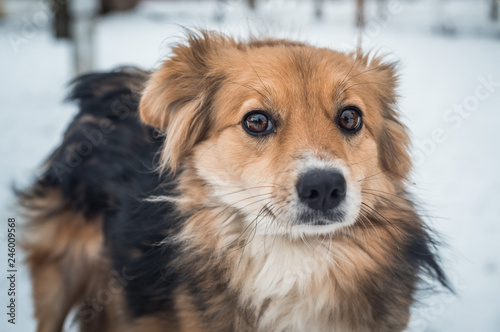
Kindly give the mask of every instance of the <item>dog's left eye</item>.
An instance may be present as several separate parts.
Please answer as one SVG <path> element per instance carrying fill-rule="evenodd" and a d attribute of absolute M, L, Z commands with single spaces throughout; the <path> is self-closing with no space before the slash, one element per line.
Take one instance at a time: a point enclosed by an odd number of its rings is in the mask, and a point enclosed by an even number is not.
<path fill-rule="evenodd" d="M 246 132 L 254 136 L 260 136 L 265 135 L 271 133 L 274 129 L 273 121 L 271 119 L 265 112 L 261 111 L 251 111 L 244 116 L 242 124 Z"/>

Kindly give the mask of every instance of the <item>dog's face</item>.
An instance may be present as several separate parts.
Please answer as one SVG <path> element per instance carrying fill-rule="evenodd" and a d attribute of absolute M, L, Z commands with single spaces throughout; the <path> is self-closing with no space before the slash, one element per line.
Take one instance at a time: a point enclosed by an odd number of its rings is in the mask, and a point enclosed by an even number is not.
<path fill-rule="evenodd" d="M 395 193 L 407 176 L 410 166 L 407 150 L 407 136 L 394 111 L 396 78 L 392 66 L 359 54 L 346 54 L 295 43 L 272 40 L 242 44 L 220 36 L 207 34 L 200 37 L 191 37 L 188 45 L 174 48 L 174 55 L 152 78 L 144 93 L 140 108 L 144 122 L 165 129 L 167 137 L 163 161 L 166 167 L 177 169 L 180 165 L 192 168 L 203 183 L 208 205 L 229 207 L 239 212 L 247 223 L 257 225 L 257 232 L 273 234 L 282 233 L 295 237 L 310 234 L 330 233 L 341 227 L 352 225 L 380 199 Z"/>

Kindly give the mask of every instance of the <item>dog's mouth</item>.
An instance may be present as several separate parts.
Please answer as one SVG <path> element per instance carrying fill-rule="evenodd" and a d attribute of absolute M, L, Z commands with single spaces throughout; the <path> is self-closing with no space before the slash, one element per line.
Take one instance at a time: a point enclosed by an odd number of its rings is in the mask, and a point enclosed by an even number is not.
<path fill-rule="evenodd" d="M 341 223 L 345 221 L 346 213 L 344 210 L 339 209 L 335 209 L 335 210 L 323 212 L 319 211 L 306 211 L 299 213 L 299 214 L 294 222 L 294 225 L 323 226 L 329 225 L 337 223 Z"/>
<path fill-rule="evenodd" d="M 343 202 L 334 208 L 322 210 L 318 209 L 313 209 L 299 200 L 293 200 L 283 205 L 276 202 L 266 205 L 260 209 L 258 213 L 251 213 L 248 219 L 251 224 L 259 229 L 259 233 L 274 235 L 279 234 L 295 238 L 305 235 L 310 235 L 331 234 L 342 228 L 347 227 L 355 223 L 359 215 L 359 206 L 357 196 L 350 192 L 348 192 Z"/>

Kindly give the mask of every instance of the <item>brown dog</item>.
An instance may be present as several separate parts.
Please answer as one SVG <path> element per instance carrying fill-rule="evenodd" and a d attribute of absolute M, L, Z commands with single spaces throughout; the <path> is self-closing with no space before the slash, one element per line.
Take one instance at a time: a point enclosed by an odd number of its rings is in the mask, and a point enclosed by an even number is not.
<path fill-rule="evenodd" d="M 395 91 L 397 82 L 394 66 L 360 52 L 346 54 L 285 40 L 253 40 L 242 43 L 218 34 L 205 32 L 189 35 L 186 43 L 176 46 L 169 60 L 147 80 L 148 73 L 133 69 L 83 76 L 76 81 L 71 98 L 78 100 L 81 110 L 66 133 L 64 142 L 45 164 L 45 172 L 32 189 L 20 195 L 31 217 L 26 247 L 34 283 L 36 312 L 41 332 L 59 331 L 69 310 L 76 307 L 82 330 L 117 331 L 401 331 L 406 327 L 418 282 L 425 273 L 448 285 L 434 254 L 434 244 L 405 189 L 411 166 L 406 129 L 398 120 Z M 144 124 L 138 122 L 137 107 Z"/>

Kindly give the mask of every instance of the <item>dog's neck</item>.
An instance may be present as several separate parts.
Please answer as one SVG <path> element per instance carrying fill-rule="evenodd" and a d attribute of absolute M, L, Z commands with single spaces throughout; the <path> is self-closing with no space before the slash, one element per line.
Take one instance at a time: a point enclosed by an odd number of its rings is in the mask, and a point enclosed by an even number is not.
<path fill-rule="evenodd" d="M 356 324 L 358 315 L 371 316 L 370 304 L 365 296 L 361 296 L 359 284 L 375 279 L 369 272 L 379 269 L 379 265 L 389 258 L 371 257 L 362 246 L 351 242 L 352 238 L 346 233 L 293 240 L 283 236 L 275 236 L 243 231 L 230 225 L 238 224 L 237 216 L 228 209 L 222 213 L 220 208 L 197 212 L 188 221 L 178 238 L 183 241 L 187 252 L 198 252 L 203 254 L 192 260 L 205 259 L 204 271 L 222 271 L 220 282 L 226 283 L 228 293 L 237 294 L 241 311 L 252 317 L 259 330 L 322 331 L 331 331 L 333 326 L 338 330 L 351 330 Z M 216 226 L 215 219 L 224 220 L 226 227 Z M 381 241 L 374 241 L 371 245 L 381 247 Z M 359 307 L 366 308 L 367 312 L 359 312 Z M 367 238 L 365 245 L 370 245 L 371 239 Z M 204 232 L 193 231 L 194 227 Z"/>

